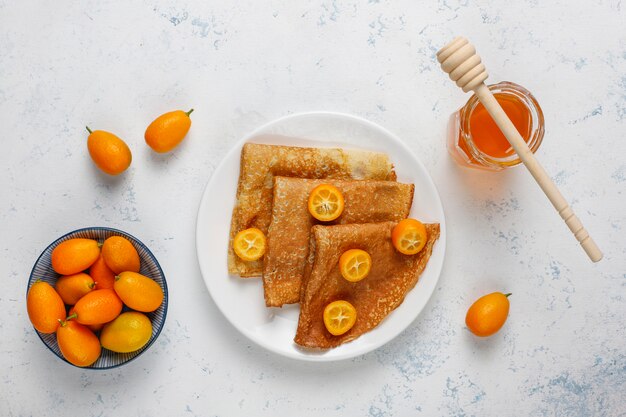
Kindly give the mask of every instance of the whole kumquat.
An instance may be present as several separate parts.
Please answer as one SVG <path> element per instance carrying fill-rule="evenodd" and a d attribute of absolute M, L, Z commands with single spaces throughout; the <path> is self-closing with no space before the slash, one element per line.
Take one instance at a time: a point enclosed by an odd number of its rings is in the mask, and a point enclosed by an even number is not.
<path fill-rule="evenodd" d="M 123 307 L 123 303 L 114 290 L 110 289 L 93 290 L 80 299 L 74 306 L 74 313 L 67 318 L 70 319 L 76 319 L 79 323 L 87 325 L 106 323 L 116 318 L 120 313 Z"/>
<path fill-rule="evenodd" d="M 107 266 L 116 274 L 126 271 L 139 272 L 140 268 L 140 258 L 138 252 L 129 240 L 120 236 L 112 236 L 106 239 L 102 247 L 102 256 Z"/>
<path fill-rule="evenodd" d="M 145 132 L 145 141 L 153 150 L 159 153 L 164 153 L 170 151 L 180 144 L 190 129 L 191 123 L 190 115 L 193 111 L 193 109 L 186 112 L 179 110 L 165 113 L 156 118 L 148 127 Z"/>
<path fill-rule="evenodd" d="M 61 323 L 57 332 L 57 342 L 64 358 L 74 365 L 81 367 L 89 366 L 97 360 L 101 353 L 101 346 L 98 337 L 88 328 L 73 320 L 66 320 Z"/>
<path fill-rule="evenodd" d="M 81 238 L 73 238 L 62 242 L 53 249 L 51 256 L 52 267 L 54 271 L 62 275 L 74 275 L 87 269 L 97 260 L 100 255 L 100 246 L 96 240 Z"/>
<path fill-rule="evenodd" d="M 30 288 L 27 294 L 27 310 L 29 318 L 35 329 L 42 333 L 53 333 L 57 331 L 61 320 L 65 320 L 65 306 L 60 296 L 49 283 L 42 281 L 36 281 Z"/>
<path fill-rule="evenodd" d="M 495 292 L 484 296 L 475 301 L 470 307 L 467 312 L 466 319 L 466 324 L 469 330 L 476 335 L 482 337 L 490 336 L 498 331 L 504 324 L 508 316 L 510 304 L 508 298 L 511 294 L 504 294 L 500 292 Z"/>
<path fill-rule="evenodd" d="M 110 323 L 105 325 L 100 335 L 100 340 L 103 347 L 112 351 L 122 353 L 132 352 L 141 348 L 147 344 L 152 334 L 152 325 L 150 320 L 146 315 L 139 312 L 132 311 L 123 313 Z"/>
<path fill-rule="evenodd" d="M 95 289 L 103 289 L 107 288 L 112 289 L 114 285 L 115 279 L 115 274 L 106 264 L 101 254 L 100 256 L 93 265 L 89 268 L 89 274 L 95 282 Z"/>
<path fill-rule="evenodd" d="M 73 305 L 81 298 L 88 293 L 93 290 L 95 285 L 93 279 L 87 274 L 82 272 L 77 274 L 61 276 L 55 283 L 55 288 L 58 293 L 65 304 Z"/>
<path fill-rule="evenodd" d="M 89 133 L 87 144 L 89 153 L 96 166 L 109 175 L 117 175 L 123 172 L 130 166 L 132 159 L 132 155 L 130 149 L 124 141 L 112 133 L 106 131 L 98 130 L 92 131 L 89 127 L 85 127 Z"/>
<path fill-rule="evenodd" d="M 135 272 L 126 271 L 116 276 L 114 287 L 115 291 L 122 301 L 129 307 L 135 310 L 143 312 L 151 312 L 157 309 L 163 301 L 164 297 L 164 293 L 158 283 L 150 278 Z"/>

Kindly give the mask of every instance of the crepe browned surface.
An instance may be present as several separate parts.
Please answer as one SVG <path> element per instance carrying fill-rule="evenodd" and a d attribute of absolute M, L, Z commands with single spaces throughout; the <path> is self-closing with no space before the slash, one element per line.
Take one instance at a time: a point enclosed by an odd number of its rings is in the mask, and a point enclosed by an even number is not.
<path fill-rule="evenodd" d="M 402 220 L 408 216 L 413 201 L 414 185 L 388 181 L 360 180 L 327 180 L 274 177 L 272 217 L 267 236 L 267 247 L 264 258 L 263 281 L 266 306 L 280 306 L 284 304 L 297 303 L 300 299 L 302 277 L 304 273 L 310 237 L 311 227 L 320 223 L 308 212 L 308 199 L 312 189 L 321 184 L 331 184 L 339 189 L 344 197 L 345 207 L 340 217 L 334 221 L 323 224 L 337 224 L 366 223 Z"/>
<path fill-rule="evenodd" d="M 312 228 L 310 253 L 306 269 L 304 283 L 304 295 L 301 300 L 301 309 L 295 341 L 300 346 L 325 349 L 334 347 L 355 339 L 364 333 L 374 328 L 391 312 L 401 304 L 407 294 L 416 284 L 432 253 L 434 243 L 439 237 L 439 224 L 426 224 L 427 242 L 424 248 L 416 255 L 404 255 L 395 250 L 391 242 L 391 232 L 396 223 L 391 222 L 354 225 L 316 226 Z M 342 335 L 333 336 L 326 330 L 323 320 L 323 311 L 328 304 L 337 300 L 346 300 L 354 306 L 357 312 L 356 322 L 350 330 Z M 344 251 L 355 248 L 363 249 L 368 252 L 372 259 L 372 266 L 369 275 L 361 281 L 354 283 L 345 280 L 339 271 L 338 260 Z"/>
<path fill-rule="evenodd" d="M 271 220 L 273 176 L 281 176 L 307 178 L 360 179 L 371 179 L 395 181 L 396 175 L 387 154 L 357 150 L 345 150 L 334 148 L 307 148 L 254 144 L 248 143 L 242 147 L 240 170 L 236 201 L 232 216 L 228 254 L 228 268 L 230 274 L 238 274 L 243 277 L 260 276 L 263 268 L 263 260 L 248 262 L 242 260 L 235 255 L 232 245 L 233 239 L 238 232 L 254 226 L 266 234 Z"/>

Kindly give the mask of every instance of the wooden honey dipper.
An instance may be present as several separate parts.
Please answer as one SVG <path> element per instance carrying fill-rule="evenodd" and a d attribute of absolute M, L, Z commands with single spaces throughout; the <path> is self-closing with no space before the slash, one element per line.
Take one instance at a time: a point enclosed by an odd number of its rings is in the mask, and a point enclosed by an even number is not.
<path fill-rule="evenodd" d="M 451 79 L 465 92 L 473 91 L 495 122 L 519 157 L 565 222 L 592 261 L 597 262 L 602 259 L 603 254 L 584 227 L 554 183 L 532 153 L 528 146 L 498 102 L 484 82 L 488 77 L 485 67 L 481 62 L 481 58 L 477 55 L 474 47 L 467 39 L 457 36 L 454 40 L 437 52 L 437 58 L 444 72 L 448 73 Z"/>

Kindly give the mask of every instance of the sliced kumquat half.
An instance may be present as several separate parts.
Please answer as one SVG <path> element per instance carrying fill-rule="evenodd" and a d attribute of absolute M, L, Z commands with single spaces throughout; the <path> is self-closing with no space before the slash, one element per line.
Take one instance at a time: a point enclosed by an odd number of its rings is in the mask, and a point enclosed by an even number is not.
<path fill-rule="evenodd" d="M 350 249 L 342 254 L 339 260 L 339 266 L 341 274 L 347 281 L 356 282 L 360 281 L 368 275 L 371 269 L 372 262 L 371 257 L 368 252 L 360 249 Z"/>
<path fill-rule="evenodd" d="M 391 236 L 393 245 L 401 254 L 412 255 L 419 253 L 425 245 L 427 240 L 427 232 L 425 226 L 419 220 L 409 218 L 401 221 L 393 228 Z"/>
<path fill-rule="evenodd" d="M 266 248 L 266 238 L 262 231 L 257 228 L 250 228 L 239 232 L 235 237 L 233 243 L 233 247 L 235 252 L 238 257 L 245 261 L 255 261 L 259 259 L 264 255 Z"/>
<path fill-rule="evenodd" d="M 325 308 L 323 315 L 324 323 L 327 329 L 331 334 L 336 336 L 344 334 L 352 328 L 356 322 L 357 314 L 355 307 L 347 301 L 343 300 L 340 300 L 329 303 Z"/>
<path fill-rule="evenodd" d="M 323 221 L 331 221 L 337 219 L 342 213 L 344 209 L 344 199 L 342 194 L 335 186 L 328 184 L 320 184 L 311 191 L 308 202 L 308 209 L 311 215 L 318 220 Z"/>

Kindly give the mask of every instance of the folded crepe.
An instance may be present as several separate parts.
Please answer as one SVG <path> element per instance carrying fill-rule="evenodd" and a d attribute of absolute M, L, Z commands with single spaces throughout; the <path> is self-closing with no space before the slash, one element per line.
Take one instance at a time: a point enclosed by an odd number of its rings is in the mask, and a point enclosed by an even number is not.
<path fill-rule="evenodd" d="M 263 278 L 266 306 L 280 306 L 284 304 L 297 303 L 300 299 L 302 277 L 304 273 L 310 237 L 311 227 L 320 223 L 308 212 L 308 199 L 312 189 L 321 184 L 332 184 L 342 192 L 345 204 L 344 211 L 337 220 L 323 224 L 367 223 L 402 220 L 408 216 L 413 201 L 414 185 L 388 181 L 360 180 L 327 180 L 274 177 L 272 217 L 267 236 L 267 246 L 264 258 Z"/>
<path fill-rule="evenodd" d="M 406 295 L 416 284 L 432 253 L 433 246 L 439 235 L 439 224 L 426 224 L 427 242 L 424 248 L 416 255 L 404 255 L 395 250 L 391 242 L 391 232 L 396 223 L 391 222 L 352 225 L 314 226 L 311 233 L 310 254 L 308 258 L 303 285 L 303 296 L 301 300 L 301 308 L 295 342 L 302 347 L 328 349 L 350 341 L 375 327 L 391 312 L 402 303 Z M 328 304 L 337 300 L 346 300 L 354 306 L 357 312 L 356 322 L 348 332 L 335 337 L 326 330 L 323 320 L 323 311 Z M 353 248 L 363 249 L 369 253 L 372 259 L 371 271 L 367 277 L 356 283 L 349 282 L 342 277 L 338 267 L 338 260 L 342 253 Z"/>
<path fill-rule="evenodd" d="M 256 227 L 266 234 L 271 220 L 273 176 L 277 175 L 290 177 L 309 178 L 358 179 L 371 179 L 395 181 L 396 177 L 393 167 L 386 154 L 359 150 L 348 150 L 329 148 L 307 148 L 254 144 L 248 143 L 242 147 L 240 171 L 236 203 L 232 215 L 228 255 L 228 265 L 229 273 L 249 277 L 261 275 L 263 267 L 262 259 L 250 262 L 243 261 L 234 254 L 232 243 L 236 234 L 240 231 L 252 227 Z"/>

